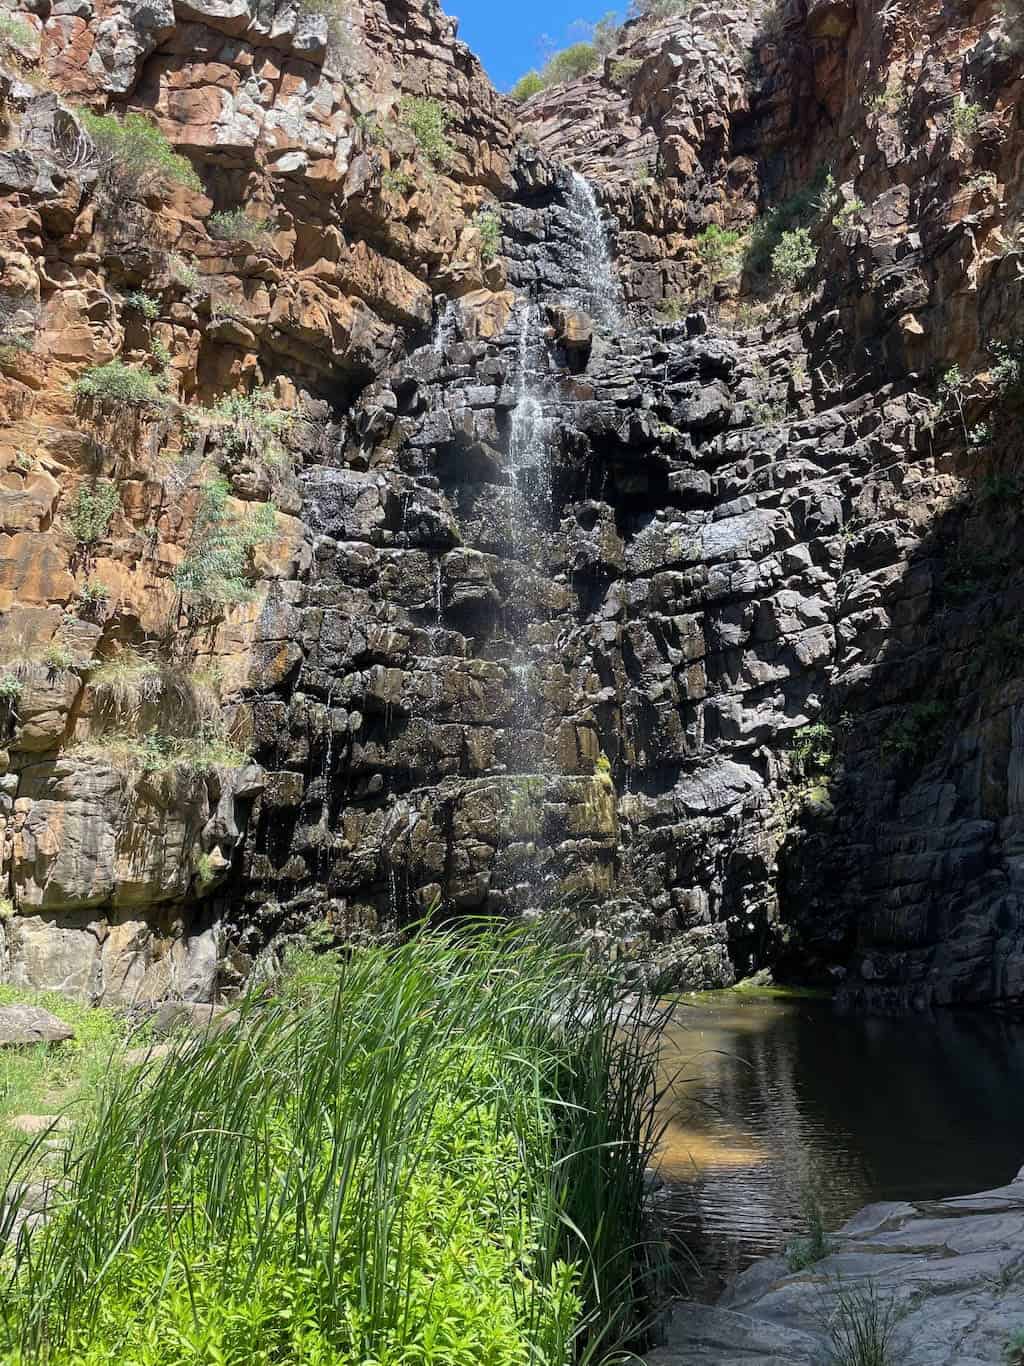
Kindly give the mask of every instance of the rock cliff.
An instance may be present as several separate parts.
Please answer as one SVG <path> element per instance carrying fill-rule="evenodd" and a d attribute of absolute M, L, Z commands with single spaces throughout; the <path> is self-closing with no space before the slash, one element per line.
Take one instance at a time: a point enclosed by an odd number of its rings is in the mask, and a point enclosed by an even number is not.
<path fill-rule="evenodd" d="M 320 16 L 292 7 L 190 0 L 161 7 L 33 7 L 5 39 L 0 382 L 0 604 L 4 905 L 1 972 L 95 996 L 204 995 L 238 982 L 273 937 L 311 927 L 359 937 L 434 913 L 569 913 L 576 930 L 666 985 L 713 986 L 768 964 L 835 982 L 846 1000 L 879 1008 L 1013 998 L 1024 994 L 1024 917 L 1017 885 L 1020 702 L 1017 455 L 1024 358 L 1013 320 L 1020 295 L 1020 51 L 1011 16 L 992 4 L 705 9 L 628 24 L 598 71 L 516 107 L 498 96 L 431 0 L 382 0 Z M 109 115 L 144 115 L 166 138 L 162 175 L 125 184 L 109 155 Z M 141 379 L 97 382 L 96 371 L 120 362 Z"/>

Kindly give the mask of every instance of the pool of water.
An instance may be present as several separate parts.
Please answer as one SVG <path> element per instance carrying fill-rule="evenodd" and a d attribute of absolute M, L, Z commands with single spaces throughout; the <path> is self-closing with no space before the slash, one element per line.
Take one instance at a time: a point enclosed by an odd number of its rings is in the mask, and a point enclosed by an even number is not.
<path fill-rule="evenodd" d="M 682 1248 L 680 1267 L 689 1294 L 714 1299 L 731 1277 L 757 1257 L 777 1252 L 805 1229 L 806 1192 L 813 1189 L 829 1227 L 836 1227 L 863 1205 L 878 1200 L 942 1197 L 1004 1184 L 1024 1165 L 1024 1018 L 968 1012 L 886 1019 L 839 1015 L 823 1000 L 776 1000 L 725 993 L 678 1006 L 665 1039 L 663 1062 L 665 1132 L 661 1151 L 662 1202 L 673 1238 Z"/>

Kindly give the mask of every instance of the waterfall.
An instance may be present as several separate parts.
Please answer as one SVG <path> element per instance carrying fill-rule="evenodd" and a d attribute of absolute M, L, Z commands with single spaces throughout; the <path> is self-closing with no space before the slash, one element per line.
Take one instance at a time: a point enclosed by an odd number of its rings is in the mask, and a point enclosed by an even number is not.
<path fill-rule="evenodd" d="M 439 315 L 436 322 L 430 345 L 432 350 L 441 357 L 447 348 L 456 341 L 458 317 L 457 310 L 453 302 L 448 301 Z"/>
<path fill-rule="evenodd" d="M 618 329 L 622 323 L 622 299 L 620 285 L 614 268 L 608 235 L 593 188 L 586 178 L 572 169 L 570 194 L 568 206 L 576 236 L 574 246 L 574 265 L 577 283 L 569 293 L 576 305 L 602 327 Z"/>
<path fill-rule="evenodd" d="M 511 483 L 510 536 L 514 556 L 519 559 L 527 555 L 535 561 L 541 558 L 533 536 L 537 529 L 537 519 L 529 512 L 528 497 L 543 503 L 546 511 L 551 498 L 550 434 L 540 393 L 541 347 L 536 306 L 526 302 L 522 308 L 518 342 L 515 389 L 516 402 L 511 419 L 509 457 L 509 472 Z"/>

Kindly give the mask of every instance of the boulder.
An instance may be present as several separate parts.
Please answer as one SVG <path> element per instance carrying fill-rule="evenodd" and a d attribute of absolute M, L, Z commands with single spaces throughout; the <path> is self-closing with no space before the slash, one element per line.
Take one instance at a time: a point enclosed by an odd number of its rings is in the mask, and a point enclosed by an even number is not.
<path fill-rule="evenodd" d="M 0 1007 L 0 1047 L 30 1046 L 41 1043 L 60 1043 L 73 1039 L 76 1033 L 70 1026 L 45 1009 L 24 1005 Z"/>

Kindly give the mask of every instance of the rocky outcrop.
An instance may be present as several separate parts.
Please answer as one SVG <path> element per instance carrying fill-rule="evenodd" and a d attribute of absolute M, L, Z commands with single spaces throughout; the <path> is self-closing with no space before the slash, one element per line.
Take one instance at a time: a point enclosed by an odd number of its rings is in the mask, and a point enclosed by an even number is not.
<path fill-rule="evenodd" d="M 1017 998 L 1024 988 L 1024 913 L 1017 888 L 1016 456 L 1022 358 L 1014 331 L 1020 62 L 990 4 L 876 14 L 849 4 L 725 10 L 630 23 L 598 72 L 511 108 L 429 0 L 384 0 L 333 15 L 184 0 L 26 16 L 33 44 L 8 64 L 2 179 L 0 522 L 0 804 L 5 892 L 0 972 L 95 997 L 205 996 L 238 983 L 270 939 L 322 922 L 337 935 L 379 934 L 430 913 L 570 913 L 576 931 L 662 985 L 714 986 L 767 964 L 837 983 L 848 1001 L 876 1007 Z M 116 195 L 78 104 L 151 118 L 192 170 Z M 143 397 L 108 400 L 74 381 L 117 358 L 150 382 Z"/>
<path fill-rule="evenodd" d="M 1004 1362 L 1020 1330 L 1020 1241 L 1024 1231 L 1024 1172 L 1009 1186 L 969 1196 L 929 1202 L 876 1204 L 861 1211 L 834 1236 L 828 1256 L 803 1271 L 788 1275 L 784 1261 L 757 1262 L 739 1277 L 717 1306 L 682 1304 L 673 1316 L 668 1345 L 647 1355 L 651 1366 L 737 1366 L 741 1363 L 812 1363 L 852 1355 L 856 1344 L 869 1345 L 910 1366 L 967 1366 Z"/>

